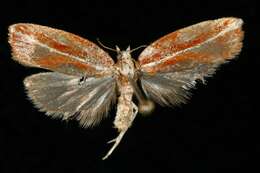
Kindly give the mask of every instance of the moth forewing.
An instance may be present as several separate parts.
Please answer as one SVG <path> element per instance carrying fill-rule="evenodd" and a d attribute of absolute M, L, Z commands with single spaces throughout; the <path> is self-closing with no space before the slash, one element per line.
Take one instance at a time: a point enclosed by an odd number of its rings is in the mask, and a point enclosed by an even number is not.
<path fill-rule="evenodd" d="M 102 74 L 110 69 L 114 63 L 112 59 L 108 54 L 93 43 L 87 40 L 73 34 L 60 30 L 40 25 L 23 23 L 15 24 L 9 27 L 9 42 L 12 48 L 12 54 L 14 59 L 24 65 L 46 69 L 70 75 L 83 76 L 81 75 L 96 76 Z"/>

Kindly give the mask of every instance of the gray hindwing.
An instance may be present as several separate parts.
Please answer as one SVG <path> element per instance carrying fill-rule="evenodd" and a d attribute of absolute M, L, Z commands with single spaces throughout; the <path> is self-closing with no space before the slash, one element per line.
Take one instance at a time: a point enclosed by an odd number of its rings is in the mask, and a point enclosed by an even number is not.
<path fill-rule="evenodd" d="M 116 84 L 115 79 L 111 76 L 107 76 L 99 78 L 90 77 L 82 80 L 81 78 L 75 76 L 71 76 L 55 72 L 48 72 L 44 73 L 41 73 L 29 76 L 24 81 L 25 86 L 29 97 L 32 101 L 40 110 L 45 112 L 53 117 L 58 117 L 64 119 L 69 119 L 74 118 L 78 120 L 82 126 L 86 127 L 94 125 L 101 121 L 102 118 L 107 115 L 107 113 L 112 103 L 115 99 L 115 92 Z"/>

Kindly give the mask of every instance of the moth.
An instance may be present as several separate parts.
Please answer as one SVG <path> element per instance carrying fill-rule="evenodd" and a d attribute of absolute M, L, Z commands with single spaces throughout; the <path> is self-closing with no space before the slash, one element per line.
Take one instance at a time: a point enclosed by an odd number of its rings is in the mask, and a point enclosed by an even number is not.
<path fill-rule="evenodd" d="M 64 120 L 76 119 L 84 128 L 96 125 L 105 117 L 106 117 L 111 106 L 117 101 L 116 117 L 113 123 L 119 134 L 116 138 L 109 142 L 114 142 L 112 147 L 108 152 L 103 159 L 107 158 L 119 144 L 122 138 L 134 120 L 138 112 L 144 113 L 153 110 L 153 101 L 161 105 L 168 106 L 174 106 L 185 102 L 189 97 L 189 89 L 195 86 L 199 79 L 204 82 L 205 78 L 212 75 L 220 65 L 234 58 L 240 51 L 242 47 L 243 32 L 242 27 L 243 22 L 241 18 L 227 17 L 214 20 L 205 21 L 173 32 L 160 38 L 148 46 L 142 51 L 137 60 L 132 59 L 130 46 L 125 50 L 121 50 L 117 45 L 115 50 L 104 46 L 102 47 L 117 51 L 117 63 L 103 50 L 91 41 L 61 30 L 34 24 L 22 23 L 14 24 L 9 27 L 9 42 L 11 46 L 13 59 L 26 66 L 41 68 L 53 71 L 35 74 L 25 78 L 24 83 L 26 89 L 29 97 L 35 105 L 41 111 L 46 112 L 47 115 Z M 139 103 L 138 107 L 133 101 L 133 97 L 136 97 Z"/>

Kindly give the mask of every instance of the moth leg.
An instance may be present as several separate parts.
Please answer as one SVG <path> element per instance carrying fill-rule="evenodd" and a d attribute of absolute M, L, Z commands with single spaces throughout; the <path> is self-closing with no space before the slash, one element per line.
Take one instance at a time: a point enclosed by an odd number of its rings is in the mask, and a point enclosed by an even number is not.
<path fill-rule="evenodd" d="M 112 147 L 108 152 L 102 159 L 103 160 L 107 159 L 112 153 L 114 150 L 119 144 L 124 135 L 127 130 L 128 129 L 121 131 L 118 136 L 114 139 L 108 142 L 109 143 L 115 142 L 113 146 Z"/>
<path fill-rule="evenodd" d="M 129 79 L 130 82 L 134 90 L 134 93 L 136 97 L 139 102 L 138 107 L 139 112 L 144 115 L 148 115 L 149 114 L 153 111 L 155 106 L 154 107 L 154 103 L 145 96 L 140 89 L 135 81 L 131 79 Z"/>
<path fill-rule="evenodd" d="M 109 141 L 107 142 L 110 143 L 114 142 L 114 144 L 110 150 L 108 152 L 102 159 L 104 160 L 108 158 L 112 153 L 117 146 L 118 146 L 124 135 L 128 129 L 130 127 L 138 112 L 138 108 L 132 101 L 131 104 L 131 108 L 132 106 L 131 115 L 124 124 L 128 124 L 124 127 L 125 128 L 119 129 L 119 134 L 116 138 Z"/>
<path fill-rule="evenodd" d="M 133 111 L 134 109 L 133 116 L 133 120 L 134 120 L 138 112 L 138 108 L 132 101 Z M 115 142 L 123 131 L 121 131 L 118 137 L 107 142 L 108 143 L 110 143 Z M 126 131 L 128 128 L 125 130 Z"/>

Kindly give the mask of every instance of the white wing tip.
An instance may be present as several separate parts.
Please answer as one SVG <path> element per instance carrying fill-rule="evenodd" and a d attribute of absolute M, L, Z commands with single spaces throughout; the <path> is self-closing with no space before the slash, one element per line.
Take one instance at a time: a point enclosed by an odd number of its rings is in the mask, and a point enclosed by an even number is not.
<path fill-rule="evenodd" d="M 225 18 L 215 19 L 220 22 L 223 21 L 221 22 L 230 21 L 230 26 L 233 27 L 231 26 L 237 27 L 241 27 L 243 24 L 244 23 L 242 19 L 241 18 L 233 17 L 223 17 Z"/>

